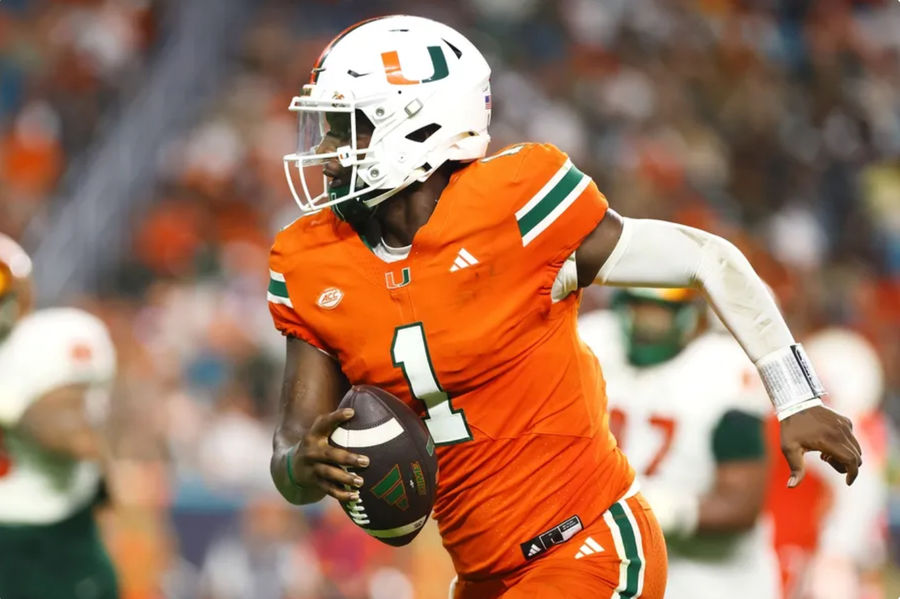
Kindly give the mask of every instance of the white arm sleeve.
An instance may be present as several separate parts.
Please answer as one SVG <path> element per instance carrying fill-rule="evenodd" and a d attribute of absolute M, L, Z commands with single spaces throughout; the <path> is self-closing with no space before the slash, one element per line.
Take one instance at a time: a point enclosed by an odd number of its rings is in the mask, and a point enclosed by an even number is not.
<path fill-rule="evenodd" d="M 622 234 L 616 246 L 596 277 L 596 283 L 620 286 L 655 287 L 695 287 L 702 291 L 710 305 L 758 368 L 781 418 L 812 405 L 821 405 L 817 398 L 824 393 L 801 348 L 797 345 L 766 286 L 743 255 L 734 245 L 722 238 L 704 231 L 665 221 L 624 218 Z"/>
<path fill-rule="evenodd" d="M 704 231 L 665 221 L 623 218 L 624 226 L 619 242 L 597 276 L 597 283 L 621 286 L 668 287 L 699 287 L 714 310 L 754 362 L 776 350 L 795 342 L 767 288 L 744 256 L 734 245 L 722 238 Z"/>

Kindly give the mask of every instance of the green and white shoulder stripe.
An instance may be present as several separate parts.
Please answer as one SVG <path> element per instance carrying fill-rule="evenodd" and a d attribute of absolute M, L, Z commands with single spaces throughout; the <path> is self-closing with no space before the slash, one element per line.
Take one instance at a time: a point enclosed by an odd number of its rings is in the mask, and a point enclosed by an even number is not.
<path fill-rule="evenodd" d="M 569 159 L 562 166 L 540 190 L 521 208 L 515 214 L 522 239 L 523 246 L 526 246 L 545 230 L 566 211 L 583 192 L 592 180 L 576 168 Z"/>
<path fill-rule="evenodd" d="M 267 294 L 267 300 L 272 303 L 284 305 L 288 307 L 293 308 L 287 289 L 284 275 L 270 269 L 270 279 Z"/>

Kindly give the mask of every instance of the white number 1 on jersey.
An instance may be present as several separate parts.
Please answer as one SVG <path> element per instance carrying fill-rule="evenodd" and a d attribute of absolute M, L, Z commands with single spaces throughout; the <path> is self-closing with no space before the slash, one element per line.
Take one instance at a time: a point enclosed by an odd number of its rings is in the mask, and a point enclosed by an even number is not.
<path fill-rule="evenodd" d="M 436 445 L 452 444 L 472 439 L 463 411 L 453 409 L 449 395 L 441 387 L 437 379 L 430 357 L 422 323 L 414 323 L 396 328 L 391 348 L 393 365 L 401 368 L 413 396 L 425 404 L 428 415 L 424 421 Z"/>

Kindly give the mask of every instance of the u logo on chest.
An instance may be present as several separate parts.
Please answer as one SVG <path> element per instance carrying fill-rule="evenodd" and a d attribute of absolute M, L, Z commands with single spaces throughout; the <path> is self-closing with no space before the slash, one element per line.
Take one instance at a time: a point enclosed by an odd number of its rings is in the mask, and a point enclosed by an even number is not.
<path fill-rule="evenodd" d="M 397 275 L 395 271 L 392 271 L 385 273 L 385 278 L 387 289 L 395 289 L 403 287 L 409 284 L 411 280 L 410 267 L 403 267 L 400 272 L 399 277 Z"/>

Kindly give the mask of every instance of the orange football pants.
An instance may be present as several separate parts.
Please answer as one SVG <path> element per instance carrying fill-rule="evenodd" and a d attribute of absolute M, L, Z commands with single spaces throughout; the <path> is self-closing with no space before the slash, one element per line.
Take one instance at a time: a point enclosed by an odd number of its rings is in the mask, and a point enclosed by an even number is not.
<path fill-rule="evenodd" d="M 663 534 L 656 519 L 644 498 L 639 493 L 615 503 L 603 515 L 572 538 L 514 572 L 501 578 L 472 581 L 461 579 L 456 582 L 452 597 L 458 599 L 663 599 L 667 570 L 667 555 Z"/>

